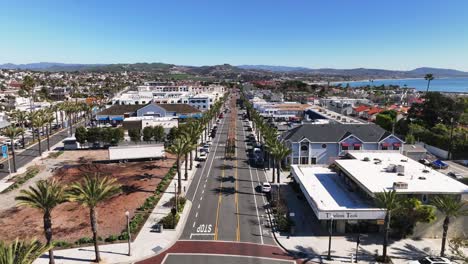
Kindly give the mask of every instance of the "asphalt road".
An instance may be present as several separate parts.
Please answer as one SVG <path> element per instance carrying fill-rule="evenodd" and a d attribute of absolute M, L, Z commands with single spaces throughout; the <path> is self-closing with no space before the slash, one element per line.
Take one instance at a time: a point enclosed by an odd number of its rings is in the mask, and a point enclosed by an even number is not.
<path fill-rule="evenodd" d="M 197 171 L 186 196 L 193 203 L 181 240 L 205 240 L 245 242 L 274 245 L 275 243 L 269 228 L 264 228 L 263 223 L 267 216 L 264 208 L 266 201 L 264 194 L 259 191 L 260 182 L 266 181 L 265 174 L 249 166 L 246 150 L 246 135 L 244 122 L 237 117 L 236 134 L 236 159 L 226 161 L 224 157 L 230 114 L 227 112 L 218 126 L 218 131 L 207 159 Z"/>
<path fill-rule="evenodd" d="M 26 149 L 19 153 L 16 150 L 16 160 L 17 170 L 25 165 L 31 161 L 35 158 L 39 156 L 39 144 L 36 144 Z M 68 134 L 69 128 L 65 128 L 65 129 L 55 134 L 50 136 L 50 147 L 51 147 L 60 142 L 69 136 Z M 6 160 L 1 164 L 4 164 L 4 168 L 0 172 L 0 180 L 8 176 L 8 161 Z M 43 136 L 41 142 L 42 152 L 47 151 L 47 141 L 45 136 Z M 13 173 L 13 163 L 10 152 L 10 159 L 11 169 Z M 81 121 L 73 126 L 73 130 L 77 125 L 79 126 Z"/>
<path fill-rule="evenodd" d="M 280 264 L 295 263 L 294 261 L 288 260 L 283 260 L 267 258 L 257 258 L 249 256 L 226 256 L 203 254 L 197 255 L 180 253 L 182 254 L 169 254 L 166 258 L 163 263 L 166 264 L 178 264 L 182 263 L 203 264 L 217 264 L 221 263 L 226 264 L 236 264 L 240 263 L 251 264 Z"/>

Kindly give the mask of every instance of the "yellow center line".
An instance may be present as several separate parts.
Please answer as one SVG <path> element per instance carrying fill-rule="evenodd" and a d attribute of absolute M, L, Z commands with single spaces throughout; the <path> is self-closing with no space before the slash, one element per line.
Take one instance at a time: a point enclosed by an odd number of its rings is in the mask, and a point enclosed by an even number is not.
<path fill-rule="evenodd" d="M 221 180 L 218 198 L 218 202 L 216 215 L 215 232 L 214 236 L 214 240 L 218 240 L 218 231 L 219 213 L 220 207 L 222 199 L 222 194 L 223 182 L 225 166 L 225 159 L 223 159 L 223 167 L 221 170 Z"/>
<path fill-rule="evenodd" d="M 240 218 L 239 214 L 238 197 L 238 172 L 237 167 L 238 165 L 237 156 L 236 154 L 235 167 L 235 183 L 236 181 L 235 194 L 236 207 L 237 217 L 237 233 L 236 231 L 237 236 L 236 238 L 238 242 L 239 240 L 240 242 Z"/>

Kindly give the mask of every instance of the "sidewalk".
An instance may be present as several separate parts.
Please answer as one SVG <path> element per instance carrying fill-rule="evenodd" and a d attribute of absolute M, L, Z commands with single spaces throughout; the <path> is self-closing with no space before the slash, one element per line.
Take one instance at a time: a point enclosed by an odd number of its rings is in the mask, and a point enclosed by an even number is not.
<path fill-rule="evenodd" d="M 170 247 L 177 241 L 181 234 L 185 225 L 191 207 L 191 203 L 188 199 L 182 213 L 178 224 L 175 230 L 170 230 L 166 229 L 161 233 L 152 232 L 152 226 L 160 219 L 170 213 L 171 208 L 163 206 L 174 196 L 173 188 L 168 188 L 161 198 L 157 205 L 151 213 L 138 235 L 131 244 L 131 256 L 128 256 L 128 243 L 122 243 L 102 245 L 99 247 L 102 259 L 102 263 L 132 263 L 155 255 Z M 55 260 L 56 264 L 67 263 L 67 264 L 76 263 L 91 263 L 95 258 L 95 254 L 93 245 L 88 247 L 67 249 L 54 251 Z M 193 169 L 188 171 L 188 181 L 182 181 L 182 189 L 187 191 L 196 171 L 196 165 L 198 162 L 194 161 Z M 48 264 L 48 254 L 45 254 L 33 262 L 36 264 Z M 169 186 L 172 187 L 177 180 L 177 174 Z M 184 162 L 181 167 L 184 168 Z"/>

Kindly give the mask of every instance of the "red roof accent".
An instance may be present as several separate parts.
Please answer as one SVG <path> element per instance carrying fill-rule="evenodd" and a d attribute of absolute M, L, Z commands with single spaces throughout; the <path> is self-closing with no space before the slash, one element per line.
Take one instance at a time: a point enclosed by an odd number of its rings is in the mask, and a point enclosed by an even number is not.
<path fill-rule="evenodd" d="M 363 105 L 362 105 L 360 106 L 359 106 L 355 108 L 354 109 L 355 112 L 362 112 L 369 109 L 371 107 Z"/>
<path fill-rule="evenodd" d="M 382 112 L 384 109 L 376 107 L 374 108 L 372 108 L 368 110 L 367 114 L 370 115 L 376 114 Z"/>

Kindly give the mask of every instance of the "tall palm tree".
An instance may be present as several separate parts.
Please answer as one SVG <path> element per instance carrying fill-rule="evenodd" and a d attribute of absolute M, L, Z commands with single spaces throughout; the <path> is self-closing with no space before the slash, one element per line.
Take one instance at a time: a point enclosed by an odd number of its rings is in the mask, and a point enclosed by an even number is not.
<path fill-rule="evenodd" d="M 0 240 L 0 264 L 30 264 L 41 255 L 49 249 L 49 247 L 41 244 L 35 238 L 30 241 L 21 241 L 16 238 L 15 242 L 8 244 Z"/>
<path fill-rule="evenodd" d="M 434 77 L 433 74 L 429 73 L 425 75 L 424 79 L 428 81 L 427 86 L 426 94 L 429 90 L 430 83 L 433 79 L 434 81 Z"/>
<path fill-rule="evenodd" d="M 33 111 L 34 97 L 34 89 L 36 84 L 34 79 L 30 76 L 25 76 L 21 85 L 21 88 L 20 88 L 30 99 L 30 111 Z"/>
<path fill-rule="evenodd" d="M 378 207 L 386 209 L 386 213 L 384 221 L 384 226 L 383 253 L 383 261 L 386 262 L 387 260 L 388 232 L 389 234 L 391 215 L 392 211 L 398 208 L 399 204 L 399 200 L 397 196 L 397 194 L 395 190 L 387 191 L 385 190 L 381 193 L 377 193 L 375 199 L 376 197 L 376 203 Z"/>
<path fill-rule="evenodd" d="M 116 179 L 112 178 L 112 179 L 106 177 L 100 178 L 96 175 L 92 176 L 86 175 L 84 181 L 81 183 L 73 183 L 68 191 L 68 199 L 73 202 L 77 202 L 82 205 L 89 208 L 91 229 L 93 234 L 93 239 L 95 251 L 95 262 L 99 262 L 101 261 L 98 244 L 98 237 L 97 214 L 96 210 L 98 205 L 104 201 L 119 193 L 121 189 L 119 184 L 116 183 Z"/>
<path fill-rule="evenodd" d="M 280 180 L 281 164 L 284 159 L 291 154 L 291 149 L 290 149 L 283 144 L 279 142 L 278 142 L 276 147 L 274 148 L 276 149 L 274 158 L 276 159 L 276 164 L 277 170 L 276 168 L 277 176 L 277 183 L 280 184 Z"/>
<path fill-rule="evenodd" d="M 44 118 L 44 112 L 41 110 L 37 110 L 39 111 L 32 112 L 30 115 L 30 121 L 33 129 L 33 133 L 34 135 L 36 128 L 38 132 L 37 134 L 38 142 L 39 156 L 42 156 L 41 136 L 40 134 L 41 134 L 40 128 L 42 128 L 43 127 L 45 123 Z"/>
<path fill-rule="evenodd" d="M 200 128 L 199 123 L 198 121 L 193 121 L 189 123 L 188 123 L 183 132 L 185 135 L 187 140 L 187 144 L 189 144 L 190 148 L 189 154 L 190 170 L 192 170 L 193 166 L 193 150 L 197 151 L 198 140 L 200 132 Z"/>
<path fill-rule="evenodd" d="M 29 189 L 20 191 L 20 195 L 14 199 L 18 201 L 18 205 L 28 206 L 37 209 L 41 210 L 43 214 L 43 220 L 44 232 L 46 240 L 46 245 L 50 247 L 49 252 L 49 263 L 51 264 L 55 263 L 54 258 L 52 246 L 52 211 L 56 206 L 65 201 L 65 195 L 64 188 L 61 184 L 54 180 L 48 181 L 40 180 L 42 181 L 37 182 L 36 187 L 29 187 Z"/>
<path fill-rule="evenodd" d="M 182 189 L 181 184 L 182 184 L 181 171 L 180 160 L 181 162 L 181 157 L 187 153 L 188 151 L 187 143 L 184 137 L 179 136 L 173 141 L 172 145 L 169 146 L 166 151 L 169 153 L 176 155 L 176 161 L 178 177 L 178 193 L 180 194 Z"/>
<path fill-rule="evenodd" d="M 441 251 L 440 255 L 443 257 L 445 254 L 445 249 L 447 236 L 450 222 L 450 218 L 455 217 L 464 216 L 468 215 L 468 203 L 463 201 L 459 201 L 452 197 L 447 195 L 441 195 L 443 196 L 438 196 L 433 199 L 432 204 L 440 211 L 446 216 L 443 223 L 443 234 L 442 238 Z"/>
<path fill-rule="evenodd" d="M 23 135 L 24 134 L 24 130 L 21 128 L 16 127 L 12 126 L 8 126 L 10 127 L 5 128 L 2 132 L 3 135 L 9 138 L 11 143 L 10 146 L 12 154 L 13 168 L 13 172 L 15 172 L 17 171 L 16 166 L 16 162 L 15 145 L 14 141 L 19 135 Z"/>
<path fill-rule="evenodd" d="M 24 111 L 17 110 L 10 112 L 10 117 L 15 120 L 15 121 L 17 125 L 19 124 L 22 129 L 25 130 L 25 126 L 29 119 L 28 112 Z M 25 144 L 24 133 L 22 133 L 22 147 L 25 148 Z"/>
<path fill-rule="evenodd" d="M 48 110 L 44 112 L 43 120 L 46 128 L 47 148 L 49 152 L 50 150 L 50 133 L 52 129 L 52 123 L 53 123 L 55 119 L 54 112 L 50 109 L 48 109 Z"/>

